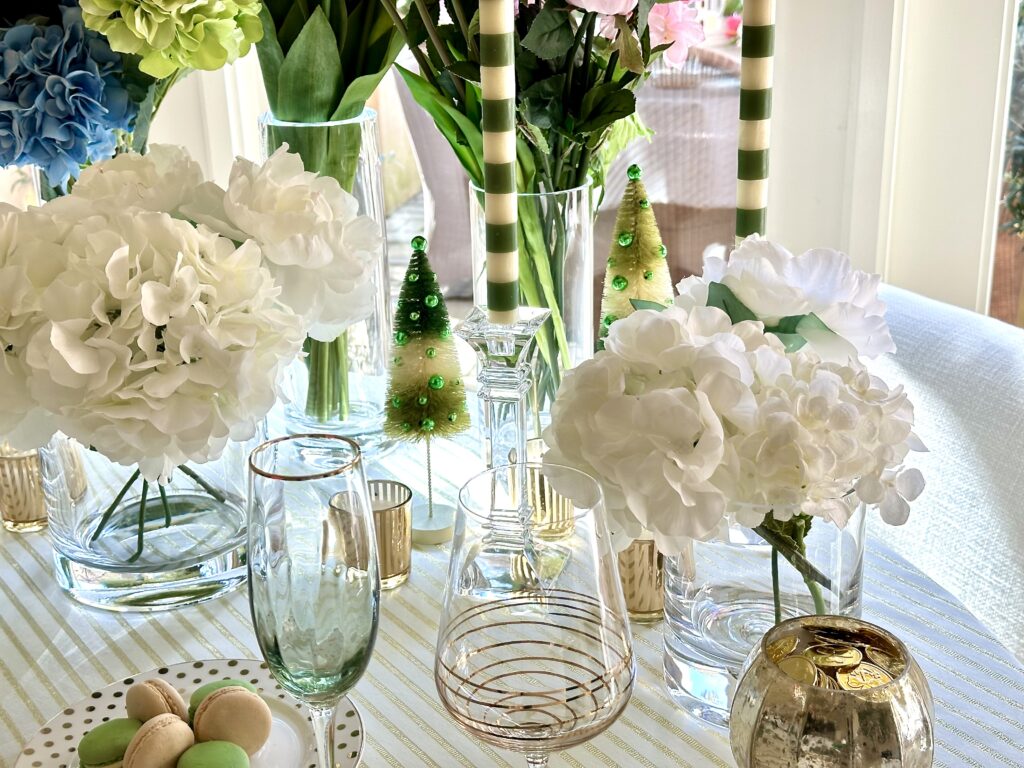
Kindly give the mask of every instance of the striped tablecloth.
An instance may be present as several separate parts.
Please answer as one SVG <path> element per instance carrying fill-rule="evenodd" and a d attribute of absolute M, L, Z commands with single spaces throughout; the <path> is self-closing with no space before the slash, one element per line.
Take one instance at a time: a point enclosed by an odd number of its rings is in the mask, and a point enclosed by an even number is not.
<path fill-rule="evenodd" d="M 244 590 L 202 606 L 151 615 L 113 614 L 82 608 L 65 597 L 54 583 L 49 543 L 45 534 L 17 535 L 3 532 L 0 543 L 0 768 L 12 766 L 23 744 L 55 713 L 111 682 L 179 661 L 229 657 L 259 657 Z M 930 679 L 935 702 L 936 766 L 943 768 L 1024 766 L 1024 669 L 956 600 L 877 541 L 868 545 L 865 618 L 889 628 L 906 641 Z M 379 635 L 372 664 L 352 695 L 362 713 L 367 739 L 362 765 L 371 768 L 524 766 L 524 760 L 495 751 L 464 736 L 443 711 L 434 689 L 432 670 L 439 604 L 447 568 L 447 552 L 443 547 L 417 550 L 409 583 L 384 596 Z M 660 626 L 634 628 L 639 674 L 636 690 L 626 713 L 610 730 L 589 743 L 552 758 L 551 765 L 581 768 L 612 766 L 659 768 L 733 766 L 725 733 L 708 728 L 674 707 L 662 687 Z M 480 465 L 470 448 L 449 445 L 437 482 L 440 493 L 449 497 Z M 398 477 L 418 491 L 424 490 L 421 455 L 413 448 L 394 452 L 371 474 Z"/>

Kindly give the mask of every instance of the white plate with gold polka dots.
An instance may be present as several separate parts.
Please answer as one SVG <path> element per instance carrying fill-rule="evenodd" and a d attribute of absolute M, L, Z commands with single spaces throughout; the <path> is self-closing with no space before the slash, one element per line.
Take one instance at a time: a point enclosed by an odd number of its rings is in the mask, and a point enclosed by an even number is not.
<path fill-rule="evenodd" d="M 211 682 L 224 679 L 243 679 L 255 686 L 272 711 L 273 725 L 268 743 L 251 758 L 251 768 L 316 768 L 314 737 L 307 710 L 282 689 L 269 671 L 265 662 L 237 659 L 219 659 L 182 663 L 145 672 L 106 686 L 65 709 L 45 725 L 20 753 L 14 768 L 80 768 L 77 752 L 77 744 L 90 729 L 113 718 L 125 717 L 124 694 L 133 683 L 159 677 L 173 684 L 187 702 L 194 689 Z M 335 768 L 357 768 L 363 747 L 363 725 L 358 710 L 347 696 L 339 703 L 335 724 Z"/>

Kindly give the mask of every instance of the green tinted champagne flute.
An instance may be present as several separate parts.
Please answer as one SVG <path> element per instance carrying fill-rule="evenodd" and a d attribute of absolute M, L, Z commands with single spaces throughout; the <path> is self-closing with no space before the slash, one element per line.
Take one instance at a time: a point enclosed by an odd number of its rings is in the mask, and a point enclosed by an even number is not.
<path fill-rule="evenodd" d="M 333 767 L 333 716 L 339 700 L 358 682 L 371 657 L 378 624 L 380 584 L 371 503 L 358 444 L 346 438 L 328 435 L 296 435 L 263 443 L 250 457 L 248 570 L 252 619 L 259 645 L 271 671 L 282 687 L 309 707 L 316 735 L 319 768 Z"/>

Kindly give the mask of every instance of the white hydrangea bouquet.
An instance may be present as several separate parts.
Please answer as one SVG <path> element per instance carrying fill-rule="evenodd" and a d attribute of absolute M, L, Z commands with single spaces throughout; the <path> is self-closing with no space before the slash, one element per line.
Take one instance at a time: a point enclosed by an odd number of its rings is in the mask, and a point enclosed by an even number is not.
<path fill-rule="evenodd" d="M 913 431 L 913 408 L 901 386 L 893 388 L 867 371 L 862 359 L 894 349 L 877 292 L 879 278 L 854 270 L 845 254 L 817 249 L 798 256 L 754 235 L 743 242 L 728 258 L 706 256 L 703 275 L 681 281 L 674 307 L 643 307 L 612 325 L 603 352 L 574 369 L 561 384 L 544 437 L 550 449 L 544 457 L 556 479 L 558 464 L 579 468 L 598 479 L 604 489 L 611 527 L 623 547 L 646 528 L 664 554 L 680 554 L 691 541 L 726 536 L 730 522 L 753 528 L 804 576 L 819 608 L 818 586 L 828 582 L 803 556 L 803 541 L 815 519 L 845 526 L 855 501 L 876 505 L 887 524 L 902 524 L 925 483 L 919 470 L 903 468 L 908 451 L 925 449 Z"/>
<path fill-rule="evenodd" d="M 260 167 L 239 158 L 226 191 L 205 181 L 198 165 L 182 148 L 155 145 L 147 155 L 123 154 L 85 170 L 69 195 L 25 211 L 0 211 L 0 432 L 13 446 L 38 448 L 59 430 L 119 464 L 137 469 L 108 511 L 108 515 L 133 484 L 141 481 L 143 505 L 150 483 L 163 488 L 177 468 L 200 481 L 186 464 L 217 460 L 229 442 L 250 439 L 278 398 L 278 373 L 300 352 L 305 333 L 335 334 L 367 313 L 372 263 L 381 246 L 377 226 L 357 213 L 355 201 L 335 181 L 304 172 L 300 159 L 282 148 Z"/>

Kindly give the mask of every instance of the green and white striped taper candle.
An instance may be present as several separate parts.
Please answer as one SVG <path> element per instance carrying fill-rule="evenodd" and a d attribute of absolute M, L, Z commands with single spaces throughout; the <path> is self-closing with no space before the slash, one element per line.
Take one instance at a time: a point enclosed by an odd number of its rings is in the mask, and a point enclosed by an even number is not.
<path fill-rule="evenodd" d="M 776 0 L 745 0 L 743 10 L 740 98 L 736 236 L 737 242 L 754 233 L 764 234 L 766 225 L 770 126 L 772 95 Z"/>
<path fill-rule="evenodd" d="M 485 199 L 484 203 L 488 312 L 491 323 L 508 324 L 515 322 L 519 303 L 517 227 L 515 105 L 514 32 L 514 0 L 481 0 L 479 8 L 484 182 Z"/>

